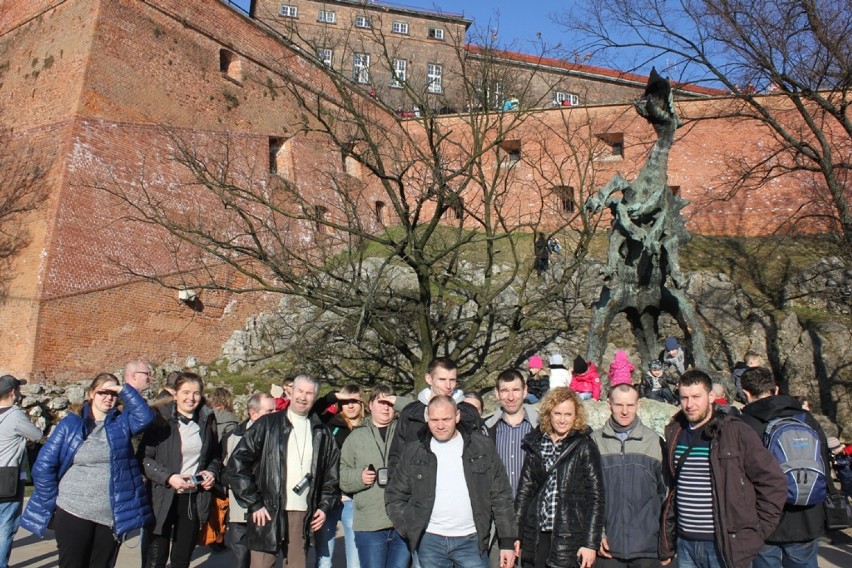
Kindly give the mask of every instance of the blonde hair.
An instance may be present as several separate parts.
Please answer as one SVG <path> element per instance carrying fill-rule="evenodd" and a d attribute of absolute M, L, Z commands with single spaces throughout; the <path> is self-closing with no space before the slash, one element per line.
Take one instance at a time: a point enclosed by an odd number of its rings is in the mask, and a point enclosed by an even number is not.
<path fill-rule="evenodd" d="M 542 432 L 548 435 L 552 434 L 554 431 L 551 419 L 551 414 L 554 408 L 567 401 L 572 401 L 574 405 L 575 420 L 571 430 L 574 431 L 582 431 L 586 429 L 587 425 L 586 415 L 584 406 L 578 395 L 568 387 L 558 387 L 549 390 L 542 400 L 539 409 L 539 425 Z"/>

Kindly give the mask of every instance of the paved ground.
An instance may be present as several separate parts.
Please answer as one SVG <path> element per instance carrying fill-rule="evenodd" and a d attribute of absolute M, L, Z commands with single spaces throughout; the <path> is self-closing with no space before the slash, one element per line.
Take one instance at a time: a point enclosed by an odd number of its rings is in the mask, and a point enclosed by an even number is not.
<path fill-rule="evenodd" d="M 11 558 L 10 568 L 53 568 L 58 566 L 56 546 L 52 531 L 47 531 L 44 541 L 22 529 L 16 535 Z M 212 553 L 208 547 L 197 547 L 190 567 L 217 568 L 233 568 L 233 559 L 230 552 Z M 116 568 L 140 568 L 139 536 L 127 541 L 120 550 Z M 346 568 L 346 566 L 341 528 L 335 547 L 334 568 Z M 311 556 L 308 566 L 312 566 L 313 560 Z"/>
<path fill-rule="evenodd" d="M 49 538 L 41 540 L 24 530 L 19 530 L 12 553 L 10 568 L 51 568 L 57 566 L 55 542 L 49 532 Z M 819 564 L 820 568 L 852 568 L 852 529 L 843 532 L 836 532 L 831 535 L 831 542 L 826 542 L 821 546 Z M 207 568 L 232 568 L 232 558 L 229 552 L 212 554 L 207 547 L 197 548 L 191 566 Z M 140 568 L 140 559 L 138 545 L 139 539 L 130 539 L 122 548 L 115 568 Z M 335 549 L 334 568 L 345 568 L 342 538 L 339 537 Z"/>

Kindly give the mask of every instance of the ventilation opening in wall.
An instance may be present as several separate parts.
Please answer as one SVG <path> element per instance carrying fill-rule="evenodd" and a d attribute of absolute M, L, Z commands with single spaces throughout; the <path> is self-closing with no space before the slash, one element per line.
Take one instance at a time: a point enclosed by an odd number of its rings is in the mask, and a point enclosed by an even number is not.
<path fill-rule="evenodd" d="M 231 51 L 226 49 L 220 49 L 219 54 L 219 61 L 220 71 L 223 75 L 232 80 L 239 83 L 242 83 L 242 73 L 241 62 L 237 55 Z"/>
<path fill-rule="evenodd" d="M 387 224 L 387 220 L 386 215 L 387 215 L 386 206 L 385 202 L 381 201 L 375 201 L 375 214 L 376 220 L 379 225 L 384 226 Z"/>

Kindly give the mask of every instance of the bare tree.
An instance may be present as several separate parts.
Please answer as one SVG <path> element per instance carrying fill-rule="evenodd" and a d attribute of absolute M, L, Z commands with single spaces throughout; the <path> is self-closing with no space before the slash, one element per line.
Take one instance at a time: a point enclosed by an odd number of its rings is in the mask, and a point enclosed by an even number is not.
<path fill-rule="evenodd" d="M 279 328 L 290 333 L 276 344 L 285 356 L 305 366 L 350 379 L 383 379 L 420 387 L 427 363 L 437 355 L 457 359 L 468 387 L 483 383 L 498 370 L 520 362 L 564 331 L 576 299 L 565 291 L 586 252 L 592 229 L 581 205 L 596 187 L 591 160 L 601 142 L 583 112 L 565 113 L 561 126 L 541 113 L 562 111 L 519 110 L 505 113 L 473 102 L 484 99 L 483 76 L 494 76 L 483 57 L 475 68 L 459 64 L 441 92 L 421 76 L 398 77 L 398 86 L 414 116 L 403 117 L 352 84 L 350 78 L 316 62 L 311 82 L 289 74 L 283 65 L 273 81 L 261 81 L 273 97 L 281 97 L 295 108 L 299 123 L 271 139 L 267 156 L 250 151 L 237 136 L 204 136 L 164 128 L 172 158 L 182 169 L 181 181 L 165 183 L 144 172 L 132 183 L 102 178 L 97 185 L 119 197 L 131 208 L 130 218 L 162 228 L 182 285 L 200 289 L 274 292 L 284 299 Z M 562 252 L 542 279 L 535 275 L 532 238 L 538 232 L 559 239 Z M 373 37 L 373 64 L 393 70 L 393 48 L 378 31 Z M 175 278 L 160 269 L 127 264 L 138 273 L 176 287 Z M 305 163 L 305 147 L 326 157 L 321 163 Z M 468 113 L 445 115 L 447 107 L 471 109 Z M 459 63 L 466 58 L 463 43 L 457 42 Z M 175 201 L 165 195 L 192 196 Z M 308 312 L 296 318 L 295 307 Z"/>
<path fill-rule="evenodd" d="M 849 172 L 852 167 L 852 122 L 848 116 L 849 90 L 852 85 L 852 32 L 849 0 L 769 0 L 758 2 L 744 0 L 591 0 L 586 11 L 576 10 L 557 18 L 566 26 L 585 35 L 590 44 L 588 50 L 598 55 L 632 54 L 638 61 L 637 68 L 646 69 L 652 61 L 666 63 L 666 71 L 677 78 L 723 86 L 735 97 L 724 117 L 740 117 L 761 122 L 773 134 L 776 145 L 756 160 L 743 159 L 736 165 L 741 175 L 728 191 L 752 188 L 771 179 L 795 172 L 805 189 L 812 189 L 811 198 L 794 216 L 814 228 L 839 231 L 849 251 L 852 246 L 852 210 L 850 204 Z"/>
<path fill-rule="evenodd" d="M 36 159 L 24 140 L 3 130 L 0 134 L 0 300 L 4 300 L 7 293 L 7 287 L 14 275 L 14 259 L 30 242 L 30 235 L 24 219 L 44 201 L 45 194 L 38 181 L 44 176 L 44 168 Z"/>

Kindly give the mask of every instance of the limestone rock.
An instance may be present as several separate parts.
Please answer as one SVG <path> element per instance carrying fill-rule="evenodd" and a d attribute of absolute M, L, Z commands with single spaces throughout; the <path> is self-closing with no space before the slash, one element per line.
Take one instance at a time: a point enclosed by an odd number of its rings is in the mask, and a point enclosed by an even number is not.
<path fill-rule="evenodd" d="M 69 405 L 69 399 L 63 396 L 62 396 L 49 399 L 47 403 L 47 409 L 57 411 L 67 409 Z"/>

